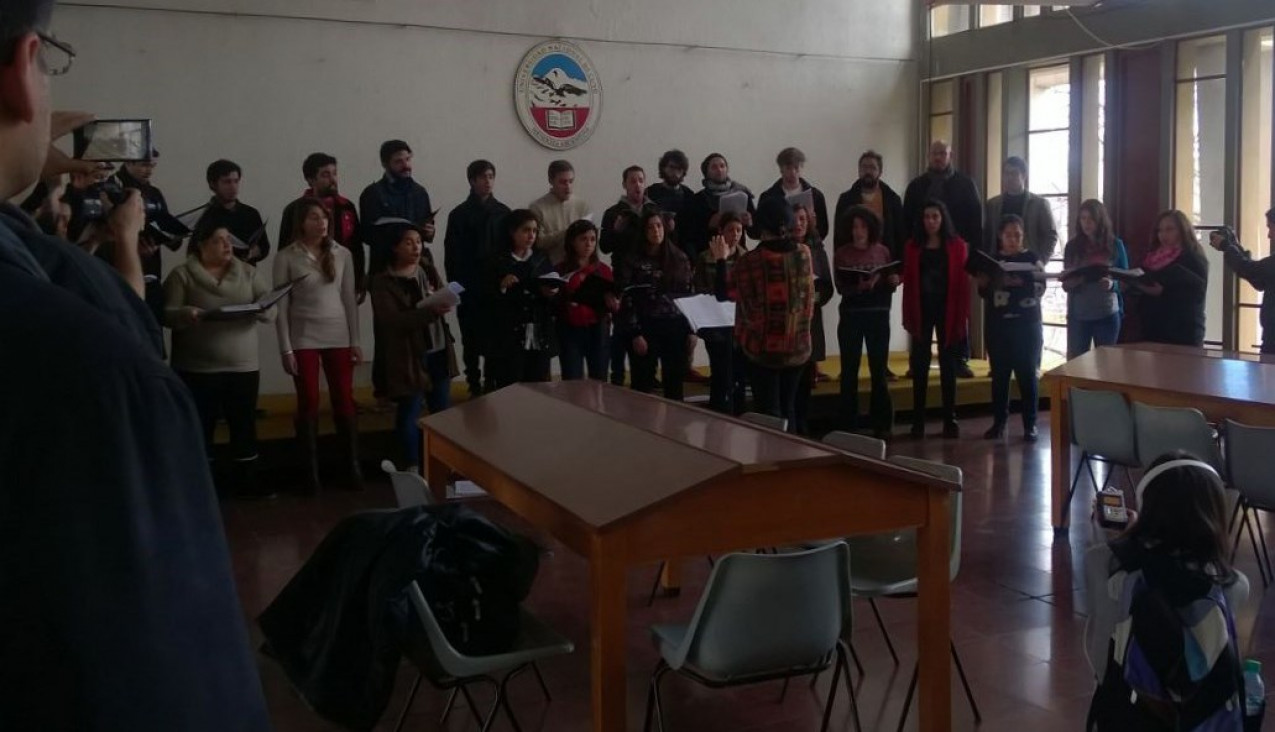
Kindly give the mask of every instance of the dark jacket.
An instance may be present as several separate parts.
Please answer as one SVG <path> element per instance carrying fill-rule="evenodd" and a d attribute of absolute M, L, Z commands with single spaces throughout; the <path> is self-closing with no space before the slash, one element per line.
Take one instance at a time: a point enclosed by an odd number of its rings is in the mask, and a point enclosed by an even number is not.
<path fill-rule="evenodd" d="M 644 333 L 648 329 L 686 321 L 672 300 L 692 293 L 692 274 L 690 262 L 680 249 L 666 241 L 659 256 L 653 257 L 647 255 L 644 246 L 629 252 L 615 268 L 615 281 L 621 292 L 621 307 L 615 321 L 615 330 L 631 340 Z"/>
<path fill-rule="evenodd" d="M 954 169 L 949 169 L 948 174 L 939 176 L 928 171 L 914 179 L 906 189 L 903 206 L 905 229 L 908 236 L 912 236 L 920 225 L 925 202 L 931 198 L 936 198 L 946 204 L 957 234 L 970 246 L 981 246 L 984 239 L 983 226 L 984 205 L 977 186 L 970 177 Z"/>
<path fill-rule="evenodd" d="M 251 259 L 249 255 L 251 247 L 244 249 L 235 248 L 233 252 L 237 258 L 254 265 L 265 259 L 271 253 L 271 242 L 264 228 L 264 222 L 258 210 L 247 204 L 237 201 L 232 209 L 224 208 L 214 196 L 196 226 L 195 229 L 225 227 L 231 234 L 245 244 L 253 244 L 252 239 L 256 235 L 255 245 L 259 250 L 259 254 Z"/>
<path fill-rule="evenodd" d="M 464 305 L 475 304 L 485 296 L 483 292 L 485 268 L 493 253 L 494 243 L 500 240 L 499 229 L 504 218 L 511 210 L 493 196 L 485 200 L 471 192 L 467 199 L 449 213 L 444 241 L 444 267 L 449 280 L 457 282 L 467 289 L 462 295 Z"/>
<path fill-rule="evenodd" d="M 826 339 L 822 314 L 822 308 L 831 300 L 835 290 L 834 282 L 826 249 L 822 241 L 811 238 L 806 242 L 810 252 L 814 277 L 815 298 L 811 326 L 812 352 L 811 361 L 820 362 L 826 359 Z"/>
<path fill-rule="evenodd" d="M 624 256 L 626 251 L 639 244 L 644 240 L 644 234 L 640 226 L 640 219 L 649 211 L 658 210 L 655 203 L 647 200 L 636 210 L 624 197 L 604 212 L 600 226 L 598 246 L 602 253 L 613 255 L 613 261 Z M 616 221 L 624 221 L 620 231 L 615 231 Z"/>
<path fill-rule="evenodd" d="M 1176 260 L 1159 270 L 1147 273 L 1148 279 L 1163 286 L 1163 291 L 1158 297 L 1143 293 L 1139 297 L 1138 313 L 1144 341 L 1159 343 L 1202 347 L 1206 331 L 1205 303 L 1208 280 L 1208 261 L 1201 255 L 1194 255 L 1188 251 L 1183 251 Z"/>
<path fill-rule="evenodd" d="M 895 259 L 901 259 L 904 244 L 911 235 L 913 226 L 905 215 L 902 199 L 883 181 L 878 181 L 878 190 L 882 197 L 884 217 L 881 242 L 887 246 Z M 852 187 L 840 195 L 835 207 L 833 229 L 833 244 L 834 250 L 841 244 L 850 240 L 850 234 L 848 230 L 843 231 L 842 215 L 851 207 L 863 204 L 863 181 L 857 181 Z"/>
<path fill-rule="evenodd" d="M 142 256 L 141 263 L 143 274 L 145 278 L 145 300 L 157 320 L 163 315 L 164 299 L 161 281 L 163 272 L 161 250 L 157 246 L 152 254 Z M 152 208 L 165 213 L 169 211 L 164 195 L 158 187 L 138 180 L 121 167 L 114 177 L 121 187 L 127 189 L 137 189 L 148 208 Z M 180 241 L 163 242 L 174 252 L 180 245 Z M 141 236 L 145 242 L 151 239 L 144 229 Z M 104 255 L 105 248 L 99 252 Z M 155 239 L 153 243 L 162 243 Z"/>
<path fill-rule="evenodd" d="M 432 256 L 426 248 L 415 281 L 405 285 L 403 279 L 385 271 L 371 276 L 369 286 L 376 326 L 382 337 L 386 388 L 385 393 L 391 398 L 406 397 L 428 391 L 433 385 L 424 364 L 424 356 L 434 348 L 427 325 L 441 320 L 451 377 L 458 375 L 453 336 L 445 316 L 440 316 L 429 309 L 416 307 L 428 287 L 436 291 L 445 287 L 434 266 Z"/>
<path fill-rule="evenodd" d="M 1041 262 L 1048 262 L 1056 251 L 1059 237 L 1051 206 L 1048 200 L 1031 192 L 1024 192 L 1023 209 L 1020 215 L 1024 222 L 1024 243 L 1026 248 L 1036 253 Z M 995 253 L 999 247 L 998 232 L 1003 216 L 1007 193 L 988 200 L 985 209 L 985 225 L 983 250 L 989 253 Z"/>
<path fill-rule="evenodd" d="M 820 241 L 826 238 L 831 231 L 825 196 L 823 192 L 802 178 L 800 184 L 803 191 L 811 190 L 814 207 L 815 223 Z M 758 199 L 758 203 L 768 198 L 786 198 L 781 177 L 771 187 L 761 193 Z"/>
<path fill-rule="evenodd" d="M 939 344 L 941 348 L 956 346 L 967 336 L 970 305 L 970 279 L 966 271 L 969 254 L 968 244 L 958 237 L 945 242 L 948 276 L 944 312 L 944 343 Z M 923 318 L 921 261 L 923 246 L 910 239 L 905 245 L 903 263 L 903 323 L 906 330 L 915 337 L 920 337 Z"/>
<path fill-rule="evenodd" d="M 393 237 L 392 227 L 378 227 L 376 222 L 383 218 L 401 218 L 421 226 L 432 218 L 431 200 L 427 190 L 413 179 L 391 180 L 388 173 L 379 180 L 367 186 L 361 194 L 359 200 L 359 209 L 363 230 L 363 240 L 370 246 L 369 274 L 376 274 L 383 270 L 390 259 L 390 254 L 395 242 L 389 240 Z"/>
<path fill-rule="evenodd" d="M 107 266 L 69 244 L 40 234 L 29 220 L 6 206 L 0 213 L 0 344 L 13 358 L 0 359 L 0 593 L 0 623 L 5 630 L 0 677 L 0 716 L 6 728 L 50 731 L 176 729 L 204 732 L 269 730 L 269 722 L 233 576 L 196 410 L 186 387 L 145 340 L 157 327 L 138 299 Z M 39 259 L 58 263 L 51 276 L 40 267 Z M 57 257 L 25 250 L 60 248 Z"/>
<path fill-rule="evenodd" d="M 675 241 L 691 261 L 697 259 L 700 253 L 708 248 L 708 243 L 715 231 L 710 230 L 709 221 L 718 211 L 719 196 L 704 188 L 695 194 L 678 224 L 679 237 Z M 747 195 L 747 210 L 751 215 L 756 213 L 755 199 L 748 188 L 732 180 L 730 192 L 741 191 Z"/>
<path fill-rule="evenodd" d="M 534 337 L 540 351 L 556 356 L 556 336 L 554 324 L 555 298 L 546 298 L 537 279 L 554 271 L 548 256 L 534 248 L 526 261 L 518 261 L 507 251 L 497 255 L 490 261 L 488 279 L 492 329 L 490 339 L 490 356 L 497 358 L 524 351 L 528 325 L 532 325 Z M 510 273 L 518 278 L 518 282 L 502 292 L 500 282 Z"/>
<path fill-rule="evenodd" d="M 1253 260 L 1247 251 L 1232 243 L 1223 250 L 1225 264 L 1235 270 L 1236 274 L 1245 280 L 1257 290 L 1264 293 L 1270 289 L 1275 288 L 1275 257 L 1268 257 L 1258 260 Z M 1260 324 L 1262 328 L 1262 352 L 1267 353 L 1275 352 L 1275 298 L 1264 294 L 1260 312 Z"/>
<path fill-rule="evenodd" d="M 338 194 L 317 197 L 328 211 L 331 219 L 330 235 L 338 243 L 350 251 L 355 272 L 356 288 L 357 292 L 365 292 L 367 271 L 364 247 L 363 233 L 357 209 L 351 201 Z M 298 235 L 293 229 L 295 210 L 298 201 L 294 200 L 285 207 L 281 218 L 279 234 L 279 249 L 287 247 L 297 239 Z M 306 189 L 302 194 L 301 198 L 316 198 L 313 189 Z"/>

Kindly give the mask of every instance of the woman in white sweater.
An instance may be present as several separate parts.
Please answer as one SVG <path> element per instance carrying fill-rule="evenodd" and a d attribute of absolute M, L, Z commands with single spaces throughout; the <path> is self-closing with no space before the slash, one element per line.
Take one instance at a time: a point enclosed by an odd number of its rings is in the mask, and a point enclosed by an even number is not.
<path fill-rule="evenodd" d="M 255 478 L 258 453 L 255 423 L 259 384 L 257 323 L 270 320 L 272 312 L 233 319 L 218 319 L 208 314 L 221 306 L 250 304 L 267 292 L 267 284 L 259 280 L 252 266 L 234 257 L 230 234 L 224 226 L 198 229 L 193 236 L 189 258 L 170 272 L 163 285 L 165 298 L 164 324 L 173 329 L 171 364 L 192 392 L 201 421 L 208 453 L 212 459 L 214 429 L 219 416 L 224 418 L 230 431 L 230 464 L 213 461 L 213 471 L 220 492 L 242 495 L 261 495 Z"/>
<path fill-rule="evenodd" d="M 362 478 L 358 460 L 357 428 L 353 395 L 353 367 L 364 359 L 359 344 L 355 275 L 351 255 L 331 238 L 329 216 L 321 201 L 305 197 L 295 204 L 293 229 L 298 239 L 280 250 L 274 259 L 273 272 L 276 287 L 302 278 L 281 302 L 276 323 L 284 370 L 294 378 L 298 400 L 296 427 L 307 473 L 307 490 L 316 493 L 320 486 L 317 464 L 317 422 L 319 406 L 319 368 L 326 374 L 336 429 L 347 454 L 350 488 L 362 489 Z"/>

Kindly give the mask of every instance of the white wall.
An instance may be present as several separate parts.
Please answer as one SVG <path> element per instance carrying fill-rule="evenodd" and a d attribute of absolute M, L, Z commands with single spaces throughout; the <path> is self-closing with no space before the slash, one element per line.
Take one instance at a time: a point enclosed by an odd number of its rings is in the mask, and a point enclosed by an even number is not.
<path fill-rule="evenodd" d="M 601 124 L 586 145 L 566 155 L 575 163 L 579 190 L 599 214 L 621 194 L 619 172 L 630 163 L 643 164 L 652 178 L 659 153 L 673 146 L 688 152 L 694 169 L 707 153 L 719 150 L 731 160 L 733 176 L 759 193 L 777 177 L 773 155 L 785 145 L 799 145 L 809 156 L 806 175 L 832 199 L 853 182 L 858 153 L 871 146 L 887 157 L 887 181 L 901 187 L 912 166 L 911 142 L 915 137 L 914 4 L 858 0 L 746 3 L 730 0 L 618 2 L 614 0 L 449 0 L 425 3 L 408 0 L 320 0 L 303 4 L 278 0 L 136 0 L 132 9 L 85 3 L 58 8 L 54 33 L 75 46 L 80 57 L 71 73 L 54 81 L 56 107 L 89 110 L 103 117 L 152 117 L 162 158 L 155 178 L 176 210 L 205 201 L 204 168 L 213 158 L 228 157 L 246 168 L 241 196 L 268 216 L 273 240 L 282 207 L 303 189 L 299 163 L 310 152 L 322 150 L 339 157 L 343 193 L 352 199 L 380 173 L 376 150 L 383 139 L 403 138 L 414 147 L 416 176 L 446 212 L 468 194 L 463 168 L 472 158 L 488 158 L 497 165 L 497 197 L 516 208 L 543 193 L 545 166 L 557 155 L 533 142 L 520 127 L 512 103 L 512 77 L 523 54 L 543 37 L 565 37 L 581 45 L 602 77 L 603 104 Z M 289 392 L 292 387 L 278 366 L 273 328 L 262 328 L 263 393 Z M 835 353 L 836 300 L 824 312 Z M 364 305 L 365 347 L 370 356 L 370 305 Z M 442 215 L 434 253 L 441 263 Z M 177 255 L 165 253 L 167 266 L 177 263 Z M 686 181 L 698 189 L 697 170 Z"/>

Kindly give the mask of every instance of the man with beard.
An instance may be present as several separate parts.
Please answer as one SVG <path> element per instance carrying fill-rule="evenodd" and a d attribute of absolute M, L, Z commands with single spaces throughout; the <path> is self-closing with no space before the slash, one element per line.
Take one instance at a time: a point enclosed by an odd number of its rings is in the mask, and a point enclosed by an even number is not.
<path fill-rule="evenodd" d="M 897 259 L 901 258 L 904 244 L 910 232 L 904 216 L 902 199 L 881 178 L 883 171 L 883 158 L 879 153 L 870 150 L 863 153 L 858 162 L 859 178 L 851 188 L 840 195 L 835 207 L 834 220 L 834 250 L 850 239 L 849 222 L 842 222 L 842 215 L 850 208 L 856 205 L 862 205 L 874 213 L 881 223 L 882 239 L 881 243 L 890 249 L 892 258 Z"/>
<path fill-rule="evenodd" d="M 689 162 L 685 153 L 677 149 L 665 151 L 658 163 L 658 171 L 660 180 L 647 187 L 645 192 L 646 198 L 656 205 L 664 216 L 666 230 L 674 241 L 680 243 L 680 236 L 677 228 L 679 220 L 688 209 L 695 193 L 683 183 L 689 167 Z"/>
<path fill-rule="evenodd" d="M 302 167 L 303 177 L 309 186 L 299 198 L 316 198 L 323 203 L 333 221 L 330 230 L 333 239 L 351 252 L 355 271 L 356 289 L 360 304 L 366 295 L 366 270 L 364 246 L 360 221 L 355 205 L 339 193 L 337 159 L 327 153 L 315 152 L 306 157 Z M 295 240 L 297 233 L 293 231 L 296 201 L 285 207 L 280 224 L 279 243 L 280 248 L 286 247 Z"/>

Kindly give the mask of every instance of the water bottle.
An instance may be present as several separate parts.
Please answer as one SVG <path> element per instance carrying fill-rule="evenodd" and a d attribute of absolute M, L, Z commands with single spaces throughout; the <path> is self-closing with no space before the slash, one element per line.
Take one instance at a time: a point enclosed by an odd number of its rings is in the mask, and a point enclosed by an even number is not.
<path fill-rule="evenodd" d="M 1265 691 L 1261 673 L 1261 663 L 1254 659 L 1249 659 L 1244 662 L 1243 668 L 1245 703 L 1245 718 L 1260 717 L 1264 709 L 1265 699 Z"/>

